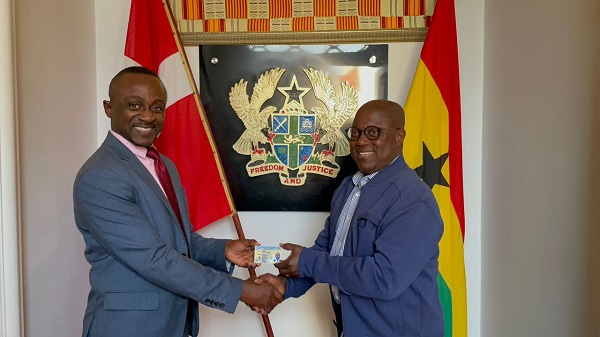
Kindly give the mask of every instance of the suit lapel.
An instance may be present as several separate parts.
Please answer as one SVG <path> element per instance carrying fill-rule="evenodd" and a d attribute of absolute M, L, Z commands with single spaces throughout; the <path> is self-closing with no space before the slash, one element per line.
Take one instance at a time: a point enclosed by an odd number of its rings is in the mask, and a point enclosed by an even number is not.
<path fill-rule="evenodd" d="M 364 203 L 365 197 L 368 198 L 370 190 L 384 184 L 389 184 L 391 179 L 408 168 L 407 164 L 405 163 L 403 155 L 400 155 L 394 162 L 378 172 L 369 182 L 369 183 L 362 188 L 361 197 L 358 201 L 349 229 L 344 250 L 344 256 L 354 256 L 358 245 L 358 220 L 357 215 L 360 214 L 359 210 L 362 210 L 362 204 Z M 351 190 L 347 192 L 349 196 Z"/>
<path fill-rule="evenodd" d="M 160 186 L 145 166 L 140 161 L 135 154 L 131 152 L 128 148 L 109 132 L 104 143 L 113 150 L 116 155 L 120 158 L 124 165 L 129 167 L 141 177 L 144 182 L 146 182 L 162 202 L 168 210 L 173 220 L 173 224 L 182 232 L 181 228 L 178 223 L 178 220 L 165 194 Z M 184 235 L 186 242 L 189 242 L 189 238 L 187 233 L 181 233 Z M 178 199 L 178 201 L 181 210 L 181 204 Z M 171 172 L 169 172 L 170 176 Z"/>

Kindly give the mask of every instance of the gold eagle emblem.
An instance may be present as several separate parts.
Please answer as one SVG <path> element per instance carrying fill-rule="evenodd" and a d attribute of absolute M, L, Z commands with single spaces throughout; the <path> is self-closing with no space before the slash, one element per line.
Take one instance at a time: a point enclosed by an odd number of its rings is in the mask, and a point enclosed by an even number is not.
<path fill-rule="evenodd" d="M 267 106 L 261 110 L 263 104 L 273 96 L 278 83 L 285 69 L 275 68 L 262 74 L 254 88 L 250 100 L 247 93 L 247 82 L 243 78 L 233 86 L 229 94 L 229 98 L 231 106 L 243 123 L 246 129 L 233 146 L 234 150 L 240 154 L 245 155 L 261 154 L 265 150 L 259 149 L 259 143 L 265 144 L 269 142 L 267 136 L 261 131 L 268 127 L 268 117 L 278 109 L 273 106 Z"/>
<path fill-rule="evenodd" d="M 314 107 L 310 110 L 317 115 L 319 119 L 321 127 L 326 134 L 319 140 L 323 144 L 329 144 L 329 150 L 322 154 L 326 155 L 345 156 L 350 154 L 350 147 L 347 139 L 340 129 L 350 116 L 356 112 L 358 105 L 358 94 L 355 88 L 348 83 L 347 81 L 341 84 L 342 91 L 340 96 L 338 97 L 330 80 L 324 73 L 313 68 L 303 69 L 312 84 L 314 96 L 325 105 L 326 109 L 319 107 Z"/>
<path fill-rule="evenodd" d="M 274 173 L 278 173 L 281 184 L 288 186 L 302 186 L 306 181 L 308 174 L 315 174 L 335 179 L 341 167 L 336 162 L 336 156 L 347 156 L 350 152 L 348 141 L 340 129 L 356 111 L 358 106 L 358 91 L 347 82 L 341 84 L 341 92 L 338 96 L 328 76 L 313 68 L 303 69 L 311 84 L 316 99 L 323 103 L 325 107 L 313 107 L 310 113 L 304 105 L 303 96 L 310 91 L 311 87 L 299 86 L 296 74 L 292 74 L 289 86 L 277 86 L 286 69 L 275 68 L 262 74 L 254 87 L 251 97 L 247 93 L 248 81 L 241 79 L 230 88 L 229 99 L 231 106 L 246 128 L 232 147 L 238 154 L 250 156 L 250 160 L 246 165 L 248 175 L 254 177 Z M 262 107 L 274 95 L 277 88 L 286 99 L 281 108 L 270 106 Z"/>

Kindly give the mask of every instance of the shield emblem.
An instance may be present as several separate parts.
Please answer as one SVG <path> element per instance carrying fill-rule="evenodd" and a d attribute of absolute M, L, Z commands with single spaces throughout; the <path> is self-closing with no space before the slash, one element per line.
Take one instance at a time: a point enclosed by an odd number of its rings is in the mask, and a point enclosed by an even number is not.
<path fill-rule="evenodd" d="M 299 168 L 309 160 L 314 150 L 314 140 L 313 135 L 316 129 L 316 115 L 305 113 L 306 109 L 298 108 L 282 110 L 280 113 L 271 114 L 272 131 L 275 136 L 273 139 L 273 145 L 274 153 L 279 162 L 285 165 L 291 169 L 295 169 Z"/>

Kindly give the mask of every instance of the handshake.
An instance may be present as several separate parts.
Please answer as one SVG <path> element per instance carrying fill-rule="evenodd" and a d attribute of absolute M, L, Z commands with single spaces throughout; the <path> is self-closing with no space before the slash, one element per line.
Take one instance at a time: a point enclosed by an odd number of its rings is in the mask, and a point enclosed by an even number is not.
<path fill-rule="evenodd" d="M 250 278 L 244 281 L 242 295 L 240 300 L 250 307 L 252 310 L 264 315 L 268 314 L 274 307 L 283 301 L 286 285 L 287 278 L 270 274 L 265 274 L 258 277 Z"/>
<path fill-rule="evenodd" d="M 291 253 L 288 258 L 273 265 L 279 270 L 279 275 L 265 274 L 258 277 L 251 277 L 243 282 L 242 294 L 240 300 L 250 307 L 252 310 L 264 315 L 270 313 L 273 308 L 283 301 L 286 289 L 287 277 L 299 277 L 298 266 L 299 257 L 303 247 L 295 244 L 287 243 L 280 246 Z M 259 265 L 253 262 L 245 263 L 240 266 L 253 268 Z M 258 245 L 255 240 L 233 240 L 236 241 L 246 241 L 254 247 Z M 242 254 L 246 255 L 245 259 L 247 262 L 247 251 Z"/>

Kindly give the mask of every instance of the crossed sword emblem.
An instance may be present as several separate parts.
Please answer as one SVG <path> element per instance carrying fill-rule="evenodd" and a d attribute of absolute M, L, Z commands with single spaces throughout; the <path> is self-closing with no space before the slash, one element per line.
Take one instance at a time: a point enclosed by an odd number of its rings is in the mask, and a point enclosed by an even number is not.
<path fill-rule="evenodd" d="M 285 117 L 281 120 L 279 120 L 275 118 L 275 122 L 277 122 L 277 126 L 275 127 L 274 132 L 277 132 L 279 129 L 284 127 L 284 125 L 287 121 L 287 117 Z"/>

